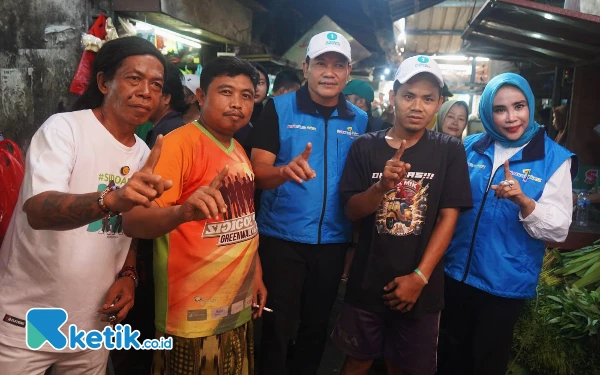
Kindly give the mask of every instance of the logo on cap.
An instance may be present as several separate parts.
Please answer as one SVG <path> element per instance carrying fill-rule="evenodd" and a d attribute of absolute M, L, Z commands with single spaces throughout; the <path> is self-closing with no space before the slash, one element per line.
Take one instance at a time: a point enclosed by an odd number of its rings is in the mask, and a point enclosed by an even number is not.
<path fill-rule="evenodd" d="M 338 37 L 339 36 L 335 33 L 332 32 L 327 34 L 327 39 L 332 40 L 332 41 L 337 39 Z"/>
<path fill-rule="evenodd" d="M 419 56 L 417 60 L 418 60 L 419 63 L 423 63 L 424 64 L 429 62 L 429 58 L 425 56 Z"/>

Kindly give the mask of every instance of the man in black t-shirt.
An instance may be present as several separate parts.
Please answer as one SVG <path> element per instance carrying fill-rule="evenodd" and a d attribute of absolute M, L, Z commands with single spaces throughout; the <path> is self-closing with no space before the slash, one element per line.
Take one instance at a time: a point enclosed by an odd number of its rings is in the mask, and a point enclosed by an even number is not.
<path fill-rule="evenodd" d="M 433 375 L 436 371 L 436 358 L 440 311 L 443 307 L 443 265 L 441 259 L 451 239 L 460 209 L 472 207 L 472 201 L 465 152 L 459 140 L 426 129 L 442 102 L 441 91 L 444 84 L 442 74 L 435 61 L 426 56 L 415 56 L 404 61 L 398 69 L 394 83 L 395 125 L 390 129 L 362 135 L 352 144 L 340 183 L 340 194 L 347 216 L 360 225 L 358 246 L 350 274 L 344 305 L 332 338 L 347 355 L 341 374 L 366 374 L 374 359 L 384 356 L 389 373 L 407 373 L 413 375 Z"/>

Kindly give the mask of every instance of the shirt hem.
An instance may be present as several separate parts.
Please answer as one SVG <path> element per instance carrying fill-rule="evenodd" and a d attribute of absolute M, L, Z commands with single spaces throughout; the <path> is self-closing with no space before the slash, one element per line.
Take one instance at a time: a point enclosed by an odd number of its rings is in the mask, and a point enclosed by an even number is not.
<path fill-rule="evenodd" d="M 381 313 L 394 312 L 388 307 L 384 305 L 376 305 L 362 303 L 352 298 L 345 298 L 344 303 L 362 310 L 375 313 Z M 419 317 L 440 312 L 445 308 L 444 303 L 427 308 L 419 307 L 415 310 L 414 309 L 404 314 L 408 317 Z"/>
<path fill-rule="evenodd" d="M 16 348 L 28 350 L 32 350 L 27 346 L 26 341 L 9 336 L 0 333 L 0 345 L 3 345 Z M 82 349 L 78 347 L 73 349 L 69 348 L 68 346 L 61 350 L 55 349 L 49 344 L 45 344 L 36 351 L 40 352 L 57 353 L 68 353 L 81 352 L 88 349 Z M 25 336 L 25 328 L 23 333 Z"/>
<path fill-rule="evenodd" d="M 285 235 L 280 234 L 282 233 L 259 230 L 259 235 L 262 235 L 286 241 L 313 245 L 320 244 L 338 244 L 349 243 L 351 242 L 350 238 L 330 238 L 322 239 L 319 244 L 318 239 L 309 237 L 300 237 Z M 260 228 L 260 223 L 258 223 L 258 224 Z"/>
<path fill-rule="evenodd" d="M 535 291 L 532 293 L 518 293 L 506 291 L 490 288 L 486 286 L 481 283 L 477 282 L 477 279 L 473 280 L 473 278 L 469 276 L 463 281 L 446 272 L 444 273 L 451 278 L 458 282 L 462 282 L 470 286 L 478 289 L 482 291 L 498 297 L 514 299 L 530 299 L 535 297 Z"/>
<path fill-rule="evenodd" d="M 240 327 L 248 323 L 252 319 L 250 316 L 249 319 L 245 319 L 240 322 L 236 322 L 236 324 L 227 327 L 216 331 L 209 331 L 189 332 L 185 332 L 178 330 L 170 330 L 163 327 L 156 327 L 157 331 L 170 335 L 179 337 L 184 338 L 190 338 L 188 339 L 207 337 L 216 336 L 228 332 L 232 330 Z"/>

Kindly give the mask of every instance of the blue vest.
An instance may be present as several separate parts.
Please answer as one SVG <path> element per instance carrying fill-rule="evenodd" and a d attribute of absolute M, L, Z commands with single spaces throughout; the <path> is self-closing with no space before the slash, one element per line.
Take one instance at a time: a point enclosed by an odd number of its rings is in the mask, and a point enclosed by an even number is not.
<path fill-rule="evenodd" d="M 534 298 L 543 260 L 545 245 L 543 241 L 535 239 L 526 232 L 518 217 L 520 210 L 518 205 L 506 199 L 497 199 L 492 189 L 487 187 L 491 176 L 493 186 L 505 179 L 503 164 L 496 170 L 492 171 L 494 156 L 494 140 L 487 134 L 477 134 L 467 138 L 464 144 L 466 151 L 473 197 L 473 208 L 460 214 L 453 238 L 445 255 L 445 271 L 448 276 L 491 294 L 508 298 Z M 518 182 L 526 195 L 536 201 L 540 199 L 545 185 L 553 174 L 568 158 L 573 157 L 571 171 L 573 179 L 577 171 L 577 158 L 570 152 L 549 139 L 542 128 L 531 141 L 509 160 L 511 173 Z"/>
<path fill-rule="evenodd" d="M 312 142 L 312 152 L 307 162 L 316 173 L 316 178 L 301 184 L 289 181 L 272 190 L 263 190 L 257 221 L 260 234 L 294 242 L 310 244 L 342 243 L 351 241 L 351 222 L 346 218 L 339 196 L 339 183 L 350 146 L 357 137 L 365 132 L 367 123 L 367 114 L 347 101 L 341 93 L 337 108 L 327 122 L 316 109 L 309 95 L 307 87 L 304 86 L 297 92 L 275 97 L 274 102 L 279 121 L 280 150 L 276 157 L 275 166 L 286 165 L 294 158 L 303 152 L 308 142 Z"/>

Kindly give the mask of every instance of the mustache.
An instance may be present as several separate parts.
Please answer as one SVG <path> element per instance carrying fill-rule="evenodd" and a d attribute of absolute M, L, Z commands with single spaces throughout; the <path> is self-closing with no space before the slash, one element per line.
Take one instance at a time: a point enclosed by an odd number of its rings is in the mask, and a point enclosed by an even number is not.
<path fill-rule="evenodd" d="M 237 116 L 243 119 L 245 117 L 243 113 L 239 111 L 237 111 L 231 110 L 233 111 L 228 111 L 224 113 L 224 116 Z"/>

